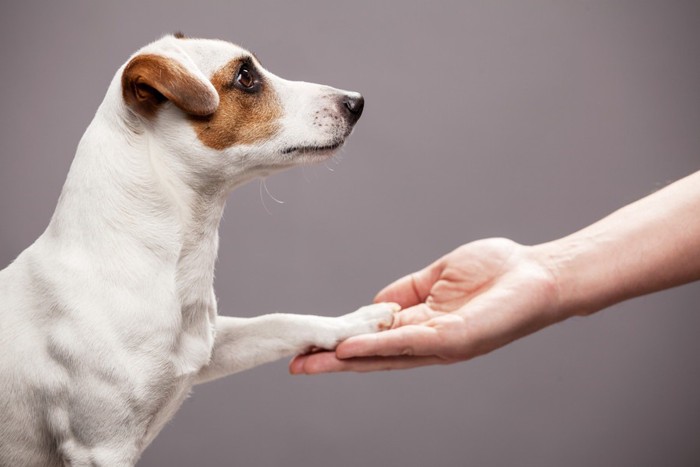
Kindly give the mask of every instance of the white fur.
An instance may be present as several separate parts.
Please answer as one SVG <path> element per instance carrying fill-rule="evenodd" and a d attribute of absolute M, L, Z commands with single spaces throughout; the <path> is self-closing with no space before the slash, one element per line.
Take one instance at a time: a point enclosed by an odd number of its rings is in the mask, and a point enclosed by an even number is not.
<path fill-rule="evenodd" d="M 326 144 L 349 135 L 352 125 L 334 125 L 337 97 L 345 92 L 324 86 L 283 80 L 263 70 L 267 82 L 273 86 L 284 107 L 279 133 L 255 146 L 235 146 L 219 152 L 201 144 L 185 114 L 167 102 L 153 120 L 138 117 L 125 105 L 121 88 L 122 66 L 115 76 L 103 101 L 81 141 L 53 216 L 44 234 L 0 274 L 0 465 L 25 466 L 93 465 L 130 466 L 173 414 L 194 385 L 316 347 L 329 349 L 349 336 L 374 331 L 390 324 L 395 304 L 375 304 L 339 318 L 278 314 L 249 319 L 218 316 L 212 282 L 218 243 L 218 226 L 228 192 L 245 181 L 297 164 L 322 160 L 328 153 L 283 153 L 283 147 Z M 137 53 L 159 54 L 176 60 L 213 90 L 208 78 L 229 61 L 248 52 L 227 42 L 195 39 L 180 40 L 169 36 L 150 44 Z M 314 114 L 327 124 L 321 127 L 311 124 Z"/>

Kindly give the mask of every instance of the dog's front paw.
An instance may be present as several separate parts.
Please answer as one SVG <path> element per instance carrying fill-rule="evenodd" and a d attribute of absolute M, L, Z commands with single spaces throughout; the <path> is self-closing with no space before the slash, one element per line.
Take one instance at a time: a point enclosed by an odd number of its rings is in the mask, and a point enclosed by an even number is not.
<path fill-rule="evenodd" d="M 393 323 L 395 313 L 401 309 L 399 304 L 388 302 L 381 303 L 365 306 L 351 313 L 342 316 L 341 319 L 349 324 L 348 332 L 352 333 L 345 337 L 350 337 L 353 335 L 378 332 L 383 330 L 390 329 Z"/>
<path fill-rule="evenodd" d="M 314 336 L 312 345 L 308 347 L 308 351 L 316 351 L 321 349 L 328 350 L 334 349 L 340 342 L 356 335 L 374 333 L 391 328 L 394 318 L 394 314 L 402 308 L 397 303 L 379 303 L 365 306 L 351 313 L 335 318 L 324 318 L 329 325 L 320 328 L 318 333 Z"/>

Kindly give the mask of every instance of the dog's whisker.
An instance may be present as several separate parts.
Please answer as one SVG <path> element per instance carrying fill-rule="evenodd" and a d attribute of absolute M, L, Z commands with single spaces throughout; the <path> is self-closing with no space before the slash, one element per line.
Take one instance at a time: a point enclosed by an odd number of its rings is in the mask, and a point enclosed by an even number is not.
<path fill-rule="evenodd" d="M 278 199 L 271 194 L 268 188 L 266 183 L 266 179 L 262 179 L 262 184 L 265 189 L 266 192 L 269 197 L 279 204 L 284 204 L 285 202 L 283 201 Z"/>
<path fill-rule="evenodd" d="M 263 187 L 266 194 L 274 201 L 279 204 L 284 204 L 285 202 L 274 197 L 270 192 L 268 188 L 266 183 L 266 179 L 262 178 L 264 179 L 260 179 L 259 188 L 260 199 L 265 210 L 269 215 L 273 215 L 271 211 L 267 206 L 264 199 L 263 192 Z"/>
<path fill-rule="evenodd" d="M 259 193 L 261 202 L 264 208 L 268 215 L 272 215 L 272 213 L 269 209 L 265 203 L 263 195 L 263 181 L 261 178 L 259 185 Z"/>

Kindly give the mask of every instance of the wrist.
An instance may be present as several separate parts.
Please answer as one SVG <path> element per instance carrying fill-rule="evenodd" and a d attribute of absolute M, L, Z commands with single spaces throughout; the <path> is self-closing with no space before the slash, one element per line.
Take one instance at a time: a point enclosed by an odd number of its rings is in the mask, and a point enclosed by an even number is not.
<path fill-rule="evenodd" d="M 566 317 L 589 315 L 615 303 L 620 300 L 612 286 L 614 279 L 611 275 L 610 265 L 612 258 L 606 256 L 599 244 L 604 240 L 589 237 L 571 236 L 532 247 L 541 261 L 551 274 L 557 291 L 558 312 Z"/>

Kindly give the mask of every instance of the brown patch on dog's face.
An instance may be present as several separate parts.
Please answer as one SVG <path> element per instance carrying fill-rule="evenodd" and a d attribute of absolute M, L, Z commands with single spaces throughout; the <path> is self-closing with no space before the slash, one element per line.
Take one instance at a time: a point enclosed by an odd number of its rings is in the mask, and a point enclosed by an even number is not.
<path fill-rule="evenodd" d="M 222 150 L 235 145 L 249 145 L 271 138 L 279 129 L 278 121 L 282 114 L 282 107 L 273 88 L 264 78 L 251 59 L 245 57 L 231 61 L 215 73 L 211 81 L 218 93 L 220 102 L 216 111 L 211 115 L 199 117 L 192 116 L 191 120 L 198 137 L 202 143 L 213 149 Z M 244 66 L 249 74 L 238 75 Z M 245 87 L 251 82 L 255 84 L 249 88 Z M 251 76 L 254 81 L 249 81 Z"/>

